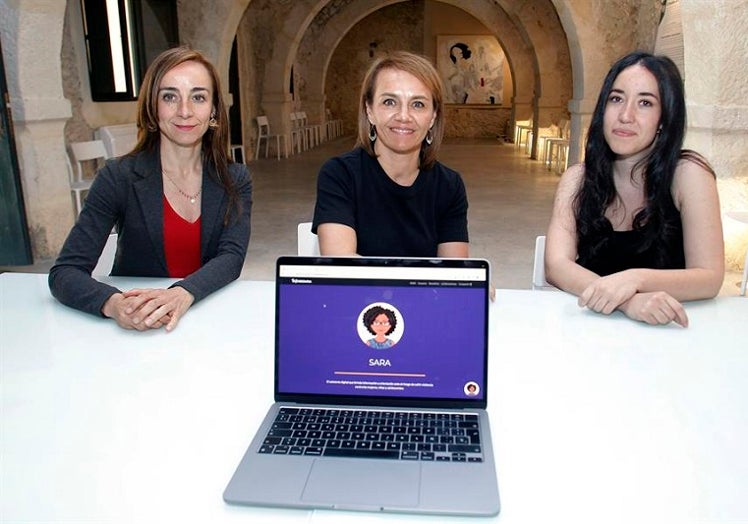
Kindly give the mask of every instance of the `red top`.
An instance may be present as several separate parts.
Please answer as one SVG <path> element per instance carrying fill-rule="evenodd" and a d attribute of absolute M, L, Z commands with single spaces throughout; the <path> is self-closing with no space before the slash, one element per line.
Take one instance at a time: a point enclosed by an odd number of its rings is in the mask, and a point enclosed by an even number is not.
<path fill-rule="evenodd" d="M 169 277 L 174 278 L 183 278 L 191 274 L 201 267 L 201 217 L 191 224 L 174 210 L 164 195 L 164 247 Z"/>

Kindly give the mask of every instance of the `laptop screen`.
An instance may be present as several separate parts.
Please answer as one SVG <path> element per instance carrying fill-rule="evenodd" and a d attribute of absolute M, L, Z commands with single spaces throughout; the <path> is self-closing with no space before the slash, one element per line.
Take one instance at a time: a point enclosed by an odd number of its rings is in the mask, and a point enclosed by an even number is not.
<path fill-rule="evenodd" d="M 475 259 L 430 259 L 281 257 L 278 261 L 276 279 L 276 400 L 283 400 L 400 405 L 486 406 L 487 353 L 488 261 Z"/>

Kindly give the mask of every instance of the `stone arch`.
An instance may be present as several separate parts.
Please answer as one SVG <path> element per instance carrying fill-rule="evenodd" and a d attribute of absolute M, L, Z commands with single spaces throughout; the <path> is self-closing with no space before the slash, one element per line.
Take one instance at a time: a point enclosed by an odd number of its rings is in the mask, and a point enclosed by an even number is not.
<path fill-rule="evenodd" d="M 493 33 L 504 48 L 512 70 L 512 78 L 515 83 L 514 92 L 533 92 L 534 72 L 536 62 L 529 51 L 529 46 L 517 44 L 521 41 L 520 32 L 510 21 L 503 11 L 497 10 L 496 6 L 485 0 L 442 0 L 443 3 L 452 5 L 469 13 L 489 28 L 493 28 Z M 326 75 L 333 52 L 344 36 L 357 23 L 373 12 L 392 4 L 404 0 L 388 0 L 376 4 L 368 2 L 362 8 L 346 11 L 342 17 L 337 17 L 324 25 L 324 30 L 314 39 L 315 56 L 303 65 L 308 75 L 308 85 L 312 86 L 309 97 L 316 101 L 323 101 Z M 520 97 L 527 107 L 531 107 L 530 98 Z M 519 63 L 533 64 L 532 68 L 517 67 Z"/>
<path fill-rule="evenodd" d="M 315 17 L 324 16 L 326 8 L 337 9 L 336 13 L 329 14 L 318 41 L 327 44 L 316 48 L 315 58 L 308 61 L 312 91 L 313 106 L 321 113 L 324 102 L 324 80 L 332 53 L 342 37 L 356 23 L 372 12 L 402 0 L 383 0 L 366 2 L 317 0 L 303 0 L 281 5 L 265 0 L 200 0 L 196 4 L 180 9 L 180 32 L 182 39 L 201 49 L 215 62 L 224 83 L 227 79 L 231 46 L 242 16 L 251 16 L 265 9 L 273 9 L 275 18 L 283 21 L 273 34 L 272 53 L 267 62 L 261 80 L 263 109 L 279 126 L 289 102 L 287 82 L 303 38 L 307 38 L 310 26 Z M 533 3 L 517 3 L 510 0 L 437 0 L 466 11 L 492 30 L 506 51 L 514 83 L 515 107 L 529 109 L 541 123 L 549 118 L 535 107 L 547 100 L 552 113 L 558 113 L 558 97 L 571 88 L 571 83 L 558 82 L 559 71 L 572 69 L 568 58 L 569 48 L 563 24 L 540 27 L 537 21 L 538 17 L 566 7 L 560 0 L 543 0 Z M 205 26 L 219 28 L 218 33 L 205 31 Z M 544 54 L 537 51 L 542 48 L 554 51 Z M 555 38 L 556 44 L 546 45 Z"/>
<path fill-rule="evenodd" d="M 327 73 L 333 54 L 343 37 L 359 22 L 372 13 L 390 5 L 404 1 L 405 0 L 382 0 L 378 2 L 351 3 L 329 20 L 321 20 L 315 19 L 313 24 L 303 37 L 302 49 L 314 49 L 314 53 L 309 53 L 305 56 L 297 56 L 300 69 L 306 77 L 306 84 L 310 87 L 306 94 L 310 109 L 310 117 L 319 121 L 324 117 L 325 105 L 325 84 Z M 322 27 L 321 32 L 313 29 L 317 27 Z"/>
<path fill-rule="evenodd" d="M 72 111 L 61 90 L 60 53 L 66 5 L 58 0 L 18 0 L 0 3 L 0 28 L 3 33 L 6 72 L 16 131 L 16 139 L 27 213 L 35 258 L 51 256 L 58 251 L 73 219 L 68 186 L 58 168 L 64 161 L 64 126 Z M 484 12 L 502 8 L 521 35 L 520 51 L 536 55 L 540 96 L 553 89 L 549 76 L 554 70 L 554 58 L 535 51 L 534 44 L 541 41 L 545 28 L 533 27 L 532 12 L 552 6 L 558 18 L 563 40 L 568 48 L 572 95 L 568 108 L 572 117 L 573 140 L 571 162 L 579 158 L 582 130 L 586 127 L 603 76 L 614 59 L 633 48 L 653 49 L 659 16 L 664 6 L 661 0 L 611 0 L 607 2 L 569 2 L 565 0 L 544 0 L 517 2 L 510 0 L 439 0 L 469 10 L 477 19 L 493 24 Z M 715 40 L 713 34 L 737 34 L 746 17 L 741 1 L 727 9 L 714 11 L 697 0 L 681 0 L 684 22 L 685 67 L 690 79 L 687 85 L 691 145 L 715 161 L 721 178 L 739 180 L 738 189 L 724 194 L 745 193 L 743 152 L 746 134 L 741 104 L 721 96 L 741 90 L 714 89 L 714 78 L 722 85 L 741 85 L 745 69 L 735 57 L 745 58 L 746 53 L 724 53 L 727 45 L 733 52 L 743 41 L 739 39 Z M 267 8 L 281 26 L 264 33 L 273 41 L 282 32 L 304 39 L 311 20 L 326 7 L 344 7 L 350 4 L 373 4 L 372 10 L 399 1 L 317 0 L 276 1 L 272 0 L 195 0 L 178 2 L 181 40 L 203 50 L 215 63 L 224 81 L 228 76 L 228 65 L 234 36 L 247 12 Z M 297 57 L 299 42 L 279 55 L 283 64 L 293 64 Z M 525 68 L 513 63 L 512 68 L 520 90 L 525 85 L 520 77 Z M 744 196 L 727 205 L 732 208 L 745 206 Z M 282 17 L 277 14 L 293 8 L 294 16 Z M 283 86 L 285 75 L 276 75 L 279 86 Z M 510 51 L 513 60 L 520 56 L 519 51 Z M 252 96 L 258 96 L 263 90 L 253 90 Z M 329 63 L 330 49 L 324 55 Z M 332 15 L 330 24 L 338 23 Z M 505 30 L 490 26 L 499 33 Z M 39 33 L 48 36 L 39 40 Z"/>
<path fill-rule="evenodd" d="M 252 0 L 198 0 L 194 4 L 181 8 L 179 12 L 179 25 L 180 39 L 184 42 L 189 42 L 192 47 L 201 51 L 212 61 L 219 73 L 223 89 L 227 92 L 228 86 L 229 63 L 233 41 L 242 16 Z M 206 27 L 216 28 L 216 31 L 206 31 Z"/>
<path fill-rule="evenodd" d="M 532 117 L 535 137 L 539 126 L 548 126 L 566 115 L 565 101 L 571 93 L 571 81 L 568 73 L 570 66 L 566 37 L 556 15 L 554 6 L 548 0 L 540 1 L 530 5 L 504 0 L 494 3 L 481 0 L 464 1 L 443 0 L 467 11 L 489 28 L 496 28 L 494 33 L 505 49 L 515 85 L 513 111 L 518 119 Z M 537 137 L 532 143 L 531 157 L 537 158 Z M 540 19 L 545 21 L 552 20 L 550 25 L 540 25 Z"/>
<path fill-rule="evenodd" d="M 637 4 L 629 2 L 589 3 L 584 4 L 568 2 L 564 0 L 551 0 L 557 12 L 568 41 L 573 81 L 573 96 L 568 107 L 571 118 L 571 134 L 568 158 L 571 164 L 581 160 L 584 144 L 584 135 L 589 124 L 600 88 L 610 66 L 619 56 L 634 49 L 653 49 L 662 4 L 657 2 Z M 632 23 L 621 25 L 617 20 L 629 19 Z"/>
<path fill-rule="evenodd" d="M 66 237 L 74 219 L 69 183 L 64 170 L 65 161 L 64 126 L 71 114 L 71 104 L 63 95 L 62 65 L 60 60 L 66 6 L 64 2 L 19 0 L 0 3 L 0 28 L 3 34 L 3 51 L 7 85 L 14 127 L 14 133 L 28 225 L 34 260 L 54 256 Z"/>
<path fill-rule="evenodd" d="M 264 72 L 261 76 L 262 104 L 262 112 L 268 116 L 272 128 L 289 131 L 290 122 L 287 117 L 290 106 L 290 95 L 288 84 L 294 59 L 301 39 L 315 16 L 328 4 L 328 0 L 308 0 L 294 2 L 284 6 L 273 6 L 276 10 L 275 16 L 283 20 L 273 35 L 272 50 L 266 62 Z M 252 16 L 252 11 L 264 9 L 268 3 L 263 0 L 254 0 L 244 16 Z"/>
<path fill-rule="evenodd" d="M 585 48 L 578 30 L 577 24 L 584 19 L 575 14 L 571 5 L 562 0 L 552 0 L 566 35 L 569 47 L 572 77 L 572 98 L 569 102 L 568 107 L 571 116 L 570 120 L 571 126 L 568 157 L 569 164 L 576 163 L 581 156 L 580 152 L 582 145 L 582 130 L 589 122 L 589 117 L 594 106 L 594 101 L 585 100 L 585 94 L 590 91 L 586 87 Z M 588 115 L 584 119 L 582 115 Z"/>
<path fill-rule="evenodd" d="M 535 29 L 538 9 L 549 19 L 558 20 L 555 16 L 548 16 L 555 9 L 549 1 L 539 3 L 532 9 L 518 10 L 514 2 L 505 2 L 504 6 L 485 0 L 440 0 L 470 14 L 491 30 L 504 48 L 512 70 L 515 97 L 513 107 L 526 116 L 533 115 L 535 123 L 548 124 L 566 113 L 565 101 L 571 94 L 571 80 L 558 71 L 570 71 L 568 44 L 560 21 L 551 28 Z M 380 2 L 351 3 L 341 8 L 335 16 L 325 20 L 326 24 L 315 24 L 323 29 L 315 34 L 308 32 L 304 34 L 303 39 L 314 43 L 300 48 L 312 48 L 316 51 L 308 57 L 299 57 L 310 88 L 307 97 L 312 108 L 312 115 L 321 117 L 324 107 L 324 86 L 328 68 L 333 52 L 345 34 L 358 22 L 373 12 L 401 0 L 384 0 Z M 294 41 L 292 46 L 274 48 L 274 62 L 280 62 L 281 56 L 289 69 L 300 46 L 300 41 Z M 279 92 L 271 85 L 283 77 L 268 71 L 264 93 Z M 545 53 L 538 53 L 537 48 L 547 49 Z M 318 13 L 324 16 L 324 9 Z"/>

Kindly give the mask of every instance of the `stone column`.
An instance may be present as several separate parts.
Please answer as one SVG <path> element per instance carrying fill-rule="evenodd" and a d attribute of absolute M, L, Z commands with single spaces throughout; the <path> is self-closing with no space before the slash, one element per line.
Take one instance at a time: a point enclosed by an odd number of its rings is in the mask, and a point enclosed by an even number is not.
<path fill-rule="evenodd" d="M 596 98 L 592 99 L 574 100 L 569 101 L 568 107 L 570 114 L 570 139 L 568 155 L 568 164 L 571 165 L 582 161 L 584 157 L 584 150 L 587 131 L 589 127 L 596 102 Z"/>
<path fill-rule="evenodd" d="M 534 120 L 533 131 L 533 139 L 531 151 L 531 159 L 537 159 L 539 154 L 542 156 L 543 151 L 538 151 L 539 135 L 539 129 L 548 127 L 555 123 L 558 124 L 558 120 L 557 115 L 565 110 L 559 103 L 558 96 L 556 94 L 546 97 L 540 97 L 537 102 L 537 116 Z"/>
<path fill-rule="evenodd" d="M 262 109 L 268 118 L 272 134 L 286 134 L 288 152 L 291 154 L 291 126 L 290 115 L 293 102 L 290 93 L 286 92 L 281 93 L 275 92 L 264 92 L 262 99 Z M 286 153 L 282 150 L 281 155 Z"/>
<path fill-rule="evenodd" d="M 730 0 L 716 9 L 708 3 L 696 0 L 681 0 L 684 44 L 685 82 L 689 127 L 686 140 L 690 146 L 708 157 L 721 179 L 733 177 L 748 177 L 748 84 L 745 79 L 748 68 L 748 41 L 744 29 L 748 23 L 748 0 Z M 716 39 L 715 35 L 726 35 Z"/>
<path fill-rule="evenodd" d="M 515 95 L 511 101 L 512 112 L 511 117 L 511 126 L 510 133 L 514 133 L 515 126 L 517 121 L 525 121 L 532 118 L 534 122 L 535 120 L 534 100 L 532 96 L 524 95 Z M 513 134 L 510 138 L 514 140 Z"/>
<path fill-rule="evenodd" d="M 715 9 L 712 3 L 699 0 L 680 0 L 681 8 L 684 48 L 685 84 L 689 126 L 685 146 L 704 154 L 713 166 L 717 175 L 722 211 L 748 210 L 748 86 L 745 75 L 748 70 L 748 40 L 745 29 L 748 24 L 748 0 L 731 0 L 723 2 Z M 723 219 L 727 269 L 742 270 L 748 236 L 748 227 L 728 218 Z"/>
<path fill-rule="evenodd" d="M 302 102 L 302 108 L 307 114 L 308 122 L 313 124 L 324 123 L 325 119 L 325 98 L 324 94 L 316 93 L 310 93 L 308 99 Z"/>
<path fill-rule="evenodd" d="M 63 128 L 71 113 L 70 102 L 63 97 L 60 56 L 65 8 L 65 3 L 57 0 L 17 0 L 13 2 L 0 2 L 0 27 L 2 31 L 3 49 L 22 186 L 34 260 L 48 259 L 56 256 L 74 222 L 74 210 L 66 166 Z"/>

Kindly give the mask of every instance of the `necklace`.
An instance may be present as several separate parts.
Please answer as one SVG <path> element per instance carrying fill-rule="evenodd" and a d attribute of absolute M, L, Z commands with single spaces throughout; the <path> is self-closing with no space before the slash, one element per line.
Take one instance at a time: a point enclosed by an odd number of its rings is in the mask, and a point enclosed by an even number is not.
<path fill-rule="evenodd" d="M 193 195 L 191 195 L 183 191 L 172 178 L 172 177 L 162 170 L 162 174 L 166 176 L 170 180 L 177 190 L 181 195 L 188 199 L 191 204 L 195 204 L 197 200 L 201 193 L 201 189 Z"/>

